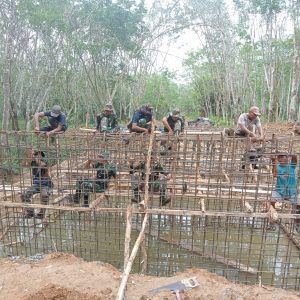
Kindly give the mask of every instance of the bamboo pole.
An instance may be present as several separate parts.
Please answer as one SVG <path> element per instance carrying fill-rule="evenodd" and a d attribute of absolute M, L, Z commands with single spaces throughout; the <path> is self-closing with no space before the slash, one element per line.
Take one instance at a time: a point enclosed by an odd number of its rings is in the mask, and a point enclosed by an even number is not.
<path fill-rule="evenodd" d="M 145 234 L 144 234 L 148 221 L 148 213 L 145 213 L 143 221 L 141 230 L 139 235 L 134 246 L 125 269 L 122 276 L 122 280 L 119 288 L 116 300 L 123 300 L 124 298 L 124 294 L 128 278 L 132 268 L 133 263 L 140 245 L 144 239 L 145 238 Z M 154 134 L 154 122 L 152 122 L 151 134 L 150 137 L 146 167 L 145 188 L 144 203 L 144 207 L 146 208 L 148 207 L 149 191 L 149 178 L 151 169 L 151 156 L 153 144 Z"/>
<path fill-rule="evenodd" d="M 182 216 L 208 216 L 231 217 L 249 217 L 264 218 L 269 219 L 269 213 L 263 213 L 255 212 L 251 213 L 235 211 L 230 212 L 216 211 L 207 211 L 203 212 L 200 210 L 193 210 L 157 208 L 150 209 L 144 209 L 143 213 L 158 215 L 157 214 L 167 215 Z M 126 213 L 127 208 L 108 208 L 102 207 L 94 209 L 83 207 L 54 206 L 54 205 L 31 204 L 10 202 L 0 202 L 0 207 L 21 208 L 29 208 L 38 209 L 43 208 L 51 210 L 55 210 L 85 212 L 89 212 L 93 211 L 97 212 L 118 213 Z M 278 219 L 299 219 L 299 214 L 283 213 L 278 213 Z M 140 214 L 141 210 L 137 209 L 133 209 L 133 214 Z"/>
<path fill-rule="evenodd" d="M 132 217 L 132 206 L 133 205 L 129 204 L 127 209 L 126 216 L 126 228 L 125 237 L 124 256 L 124 271 L 129 261 L 130 247 L 131 235 Z"/>

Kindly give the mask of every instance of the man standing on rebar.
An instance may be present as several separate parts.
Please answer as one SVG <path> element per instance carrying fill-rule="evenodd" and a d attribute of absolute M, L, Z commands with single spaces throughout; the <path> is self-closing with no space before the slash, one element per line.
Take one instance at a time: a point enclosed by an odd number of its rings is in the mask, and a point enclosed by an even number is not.
<path fill-rule="evenodd" d="M 45 158 L 45 153 L 42 151 L 32 150 L 31 154 L 31 158 L 30 165 L 32 172 L 32 186 L 26 189 L 24 193 L 21 196 L 22 201 L 27 203 L 31 203 L 32 195 L 39 193 L 41 194 L 41 204 L 47 205 L 49 201 L 49 197 L 52 191 L 53 183 L 49 175 L 48 166 L 47 162 Z M 34 209 L 26 209 L 26 218 L 30 218 L 34 217 Z M 46 209 L 41 209 L 35 217 L 43 219 L 45 214 Z"/>
<path fill-rule="evenodd" d="M 132 119 L 128 125 L 129 126 L 127 126 L 130 132 L 143 133 L 150 133 L 151 131 L 151 125 L 153 120 L 152 111 L 153 107 L 148 104 L 145 104 L 138 110 L 134 113 Z"/>
<path fill-rule="evenodd" d="M 171 174 L 165 171 L 160 162 L 151 158 L 150 165 L 149 188 L 151 192 L 159 192 L 159 202 L 161 206 L 165 206 L 167 204 L 171 201 L 170 197 L 167 194 L 167 181 L 171 179 Z M 142 203 L 141 193 L 145 193 L 145 185 L 147 153 L 144 154 L 144 159 L 137 162 L 133 157 L 129 158 L 129 165 L 131 177 L 132 191 L 132 197 L 131 201 L 135 203 Z"/>
<path fill-rule="evenodd" d="M 86 178 L 79 178 L 76 183 L 76 190 L 75 194 L 73 198 L 74 203 L 79 204 L 81 196 L 82 194 L 84 200 L 83 207 L 89 207 L 89 193 L 101 193 L 105 192 L 108 188 L 109 184 L 109 180 L 116 177 L 116 168 L 114 164 L 109 161 L 109 153 L 106 151 L 101 151 L 98 156 L 98 160 L 88 160 L 84 166 L 85 169 L 91 167 L 96 169 L 96 177 L 93 181 Z"/>
<path fill-rule="evenodd" d="M 61 111 L 61 107 L 58 105 L 54 105 L 50 111 L 40 112 L 35 113 L 34 117 L 35 127 L 35 131 L 37 134 L 44 133 L 48 136 L 52 136 L 52 135 L 66 131 L 67 127 L 66 118 L 65 114 Z M 44 117 L 46 117 L 49 124 L 50 125 L 40 128 L 39 120 Z"/>
<path fill-rule="evenodd" d="M 237 127 L 235 131 L 235 135 L 240 136 L 244 136 L 244 137 L 248 136 L 254 138 L 263 138 L 263 131 L 260 120 L 259 116 L 261 115 L 259 111 L 259 107 L 254 106 L 250 108 L 248 113 L 244 113 L 239 116 L 237 124 Z M 257 129 L 259 136 L 257 136 L 256 131 Z"/>
<path fill-rule="evenodd" d="M 97 121 L 97 127 L 96 127 L 99 132 L 104 133 L 104 132 L 113 133 L 119 131 L 117 116 L 115 114 L 113 110 L 113 106 L 111 104 L 107 104 L 105 107 L 103 112 L 96 117 Z"/>
<path fill-rule="evenodd" d="M 276 186 L 275 191 L 272 192 L 271 200 L 271 204 L 275 209 L 275 202 L 282 202 L 286 200 L 290 201 L 295 208 L 296 209 L 296 213 L 300 213 L 300 194 L 297 194 L 297 178 L 296 169 L 298 160 L 296 155 L 290 155 L 286 152 L 281 152 L 275 157 L 271 157 L 273 174 L 276 179 Z M 295 228 L 299 235 L 300 233 L 300 218 L 295 220 Z"/>

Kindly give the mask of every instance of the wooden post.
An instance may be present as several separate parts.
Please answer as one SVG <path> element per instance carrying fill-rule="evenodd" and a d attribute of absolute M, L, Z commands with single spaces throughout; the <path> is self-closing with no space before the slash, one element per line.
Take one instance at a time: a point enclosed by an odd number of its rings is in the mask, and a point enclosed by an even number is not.
<path fill-rule="evenodd" d="M 125 237 L 124 256 L 124 271 L 128 263 L 130 251 L 131 232 L 132 222 L 132 206 L 133 205 L 129 204 L 126 213 L 126 228 Z"/>
<path fill-rule="evenodd" d="M 122 276 L 122 280 L 120 285 L 116 299 L 117 300 L 123 300 L 124 298 L 124 293 L 128 278 L 131 271 L 132 266 L 141 242 L 144 238 L 145 229 L 147 224 L 148 218 L 148 213 L 146 213 L 143 221 L 141 230 L 139 235 L 133 248 L 126 267 L 124 271 Z"/>
<path fill-rule="evenodd" d="M 122 276 L 122 280 L 119 288 L 116 300 L 123 300 L 124 298 L 124 293 L 129 275 L 135 258 L 140 245 L 144 240 L 145 238 L 145 231 L 148 220 L 148 213 L 145 213 L 142 225 L 142 228 L 133 248 L 127 264 L 125 268 Z M 146 165 L 145 188 L 144 203 L 144 207 L 147 208 L 148 207 L 149 193 L 149 180 L 151 169 L 151 156 L 153 144 L 154 134 L 154 124 L 152 121 L 152 125 L 150 138 Z M 147 262 L 147 255 L 145 259 L 144 257 L 144 261 L 146 260 Z"/>
<path fill-rule="evenodd" d="M 85 126 L 87 129 L 89 124 L 90 118 L 89 112 L 88 111 L 86 114 L 86 121 Z"/>

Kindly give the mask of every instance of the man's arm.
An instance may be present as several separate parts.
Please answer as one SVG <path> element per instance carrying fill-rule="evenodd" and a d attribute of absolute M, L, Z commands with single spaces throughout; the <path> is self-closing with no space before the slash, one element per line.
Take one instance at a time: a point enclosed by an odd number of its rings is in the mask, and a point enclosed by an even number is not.
<path fill-rule="evenodd" d="M 114 115 L 113 118 L 113 128 L 119 127 L 118 126 L 118 119 L 116 115 Z"/>
<path fill-rule="evenodd" d="M 167 117 L 165 116 L 162 121 L 163 125 L 167 128 L 169 133 L 172 134 L 173 132 L 173 131 L 169 124 L 167 120 Z"/>
<path fill-rule="evenodd" d="M 57 125 L 59 126 L 51 131 L 47 132 L 46 133 L 47 136 L 51 136 L 54 135 L 54 134 L 62 131 L 62 125 Z"/>
<path fill-rule="evenodd" d="M 132 129 L 136 131 L 148 133 L 149 132 L 147 128 L 140 127 L 136 124 L 138 123 L 132 123 Z"/>
<path fill-rule="evenodd" d="M 51 136 L 62 131 L 64 126 L 66 127 L 66 118 L 64 114 L 62 113 L 60 116 L 59 122 L 57 127 L 51 131 L 47 132 L 46 133 L 47 136 Z"/>
<path fill-rule="evenodd" d="M 275 157 L 271 157 L 272 167 L 272 172 L 274 177 L 277 177 L 278 173 L 277 166 L 277 158 Z"/>
<path fill-rule="evenodd" d="M 97 115 L 96 118 L 96 124 L 97 122 L 96 129 L 99 130 L 100 130 L 101 119 L 101 115 Z"/>
<path fill-rule="evenodd" d="M 255 137 L 255 134 L 248 129 L 243 123 L 238 123 L 242 131 L 244 132 L 251 137 Z"/>
<path fill-rule="evenodd" d="M 40 131 L 40 128 L 39 119 L 45 116 L 44 112 L 39 112 L 35 113 L 33 118 L 35 123 L 35 131 Z"/>
<path fill-rule="evenodd" d="M 116 169 L 115 165 L 111 165 L 110 168 L 109 173 L 108 171 L 108 175 L 109 179 L 113 178 L 111 177 L 116 178 Z"/>
<path fill-rule="evenodd" d="M 297 165 L 297 155 L 293 155 L 295 154 L 291 155 L 291 162 L 293 165 Z"/>

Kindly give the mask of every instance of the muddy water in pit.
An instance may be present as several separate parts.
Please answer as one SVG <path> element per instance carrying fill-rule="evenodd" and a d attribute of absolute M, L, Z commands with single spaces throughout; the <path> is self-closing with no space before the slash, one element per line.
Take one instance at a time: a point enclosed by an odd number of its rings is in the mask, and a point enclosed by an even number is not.
<path fill-rule="evenodd" d="M 272 284 L 279 287 L 286 287 L 295 289 L 299 288 L 300 268 L 299 251 L 278 225 L 273 231 L 267 230 L 267 221 L 259 218 L 219 217 L 202 217 L 150 215 L 146 235 L 146 246 L 148 258 L 147 267 L 147 273 L 160 276 L 168 276 L 188 268 L 203 268 L 238 282 L 253 283 Z M 124 253 L 124 240 L 126 224 L 126 215 L 121 213 L 89 213 L 63 212 L 46 225 L 37 219 L 21 219 L 11 227 L 0 244 L 0 256 L 15 255 L 22 255 L 29 256 L 38 253 L 46 253 L 56 251 L 72 253 L 87 260 L 100 261 L 109 263 L 122 270 L 123 265 Z M 141 228 L 142 214 L 133 216 L 131 248 Z M 139 272 L 143 263 L 143 256 L 139 252 L 134 265 L 133 272 Z"/>

